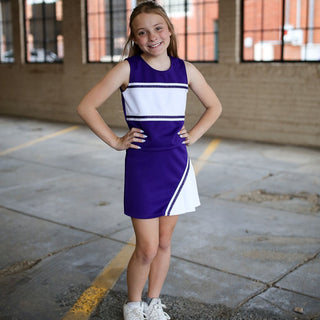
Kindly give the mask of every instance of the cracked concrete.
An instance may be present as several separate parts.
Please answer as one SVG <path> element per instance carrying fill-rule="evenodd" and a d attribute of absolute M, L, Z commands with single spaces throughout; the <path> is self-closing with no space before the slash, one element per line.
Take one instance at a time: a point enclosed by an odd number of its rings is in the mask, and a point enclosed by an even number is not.
<path fill-rule="evenodd" d="M 320 150 L 237 141 L 222 140 L 218 148 L 210 157 L 197 178 L 202 205 L 197 212 L 181 216 L 173 237 L 172 262 L 162 298 L 172 319 L 262 319 L 320 319 L 320 227 L 319 204 L 320 176 Z M 130 219 L 122 214 L 123 163 L 124 153 L 113 151 L 102 143 L 86 128 L 80 126 L 78 130 L 16 151 L 0 157 L 0 298 L 1 320 L 52 320 L 61 319 L 102 270 L 120 250 L 133 233 Z M 68 127 L 67 124 L 1 117 L 0 135 L 7 138 L 0 141 L 0 149 L 4 150 Z M 122 305 L 126 298 L 126 275 L 124 271 L 111 291 L 103 300 L 90 319 L 122 320 Z M 211 139 L 204 138 L 189 149 L 194 163 L 201 154 Z"/>
<path fill-rule="evenodd" d="M 275 193 L 268 192 L 264 190 L 255 190 L 238 196 L 236 200 L 246 203 L 255 203 L 276 202 L 274 201 L 281 202 L 286 202 L 290 201 L 291 203 L 295 202 L 296 212 L 305 213 L 311 213 L 320 214 L 320 194 L 314 193 L 303 192 L 287 194 Z M 297 209 L 299 201 L 300 203 L 300 208 Z"/>
<path fill-rule="evenodd" d="M 5 268 L 0 270 L 0 277 L 2 277 L 25 271 L 26 270 L 30 269 L 40 262 L 43 259 L 36 259 L 34 260 L 28 260 L 20 261 L 9 266 Z"/>

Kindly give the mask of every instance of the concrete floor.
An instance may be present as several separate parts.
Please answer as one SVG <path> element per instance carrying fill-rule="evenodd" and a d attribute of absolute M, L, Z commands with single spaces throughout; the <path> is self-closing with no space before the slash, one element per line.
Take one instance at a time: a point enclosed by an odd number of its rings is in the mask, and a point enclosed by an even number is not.
<path fill-rule="evenodd" d="M 320 319 L 320 150 L 240 141 L 222 140 L 198 174 L 197 179 L 202 204 L 196 213 L 182 215 L 174 233 L 171 266 L 162 296 L 171 319 Z M 103 269 L 117 254 L 133 234 L 130 219 L 122 214 L 123 170 L 124 153 L 115 151 L 104 145 L 84 125 L 60 135 L 54 134 L 72 125 L 6 117 L 0 117 L 0 124 L 0 303 L 0 320 L 57 320 L 62 318 Z M 89 319 L 122 319 L 122 305 L 126 298 L 126 275 L 124 271 L 113 288 L 91 315 Z M 204 138 L 189 149 L 194 165 L 212 139 Z M 125 131 L 115 130 L 120 134 Z"/>

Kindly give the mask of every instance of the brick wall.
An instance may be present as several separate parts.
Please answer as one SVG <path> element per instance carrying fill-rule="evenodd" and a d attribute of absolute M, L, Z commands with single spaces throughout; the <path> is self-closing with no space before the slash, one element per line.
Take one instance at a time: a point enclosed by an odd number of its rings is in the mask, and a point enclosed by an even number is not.
<path fill-rule="evenodd" d="M 214 64 L 196 64 L 219 97 L 223 106 L 223 114 L 208 134 L 222 137 L 320 147 L 320 63 L 240 63 L 240 0 L 222 0 L 219 6 L 219 28 L 220 32 L 219 63 Z M 18 54 L 13 65 L 0 65 L 0 113 L 58 121 L 81 122 L 75 111 L 76 107 L 86 92 L 99 81 L 112 66 L 107 64 L 85 64 L 85 36 L 83 4 L 80 0 L 64 0 L 63 15 L 64 49 L 65 55 L 63 64 L 55 65 L 35 65 L 23 63 L 24 58 Z M 101 112 L 107 123 L 113 126 L 124 126 L 120 96 L 118 91 L 100 108 Z M 187 128 L 196 122 L 203 109 L 193 94 L 190 92 L 187 110 Z M 14 22 L 14 46 L 15 52 L 21 53 L 21 28 Z M 20 1 L 12 0 L 13 21 L 20 21 L 19 6 Z"/>

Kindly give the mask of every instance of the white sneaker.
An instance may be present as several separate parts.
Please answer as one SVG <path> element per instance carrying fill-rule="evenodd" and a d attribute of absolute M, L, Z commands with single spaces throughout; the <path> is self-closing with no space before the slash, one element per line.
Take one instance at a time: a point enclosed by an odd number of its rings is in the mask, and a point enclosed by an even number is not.
<path fill-rule="evenodd" d="M 146 315 L 146 319 L 149 320 L 169 320 L 170 318 L 170 316 L 162 310 L 167 307 L 163 304 L 162 304 L 160 299 L 158 298 L 153 298 L 149 305 L 147 304 L 145 304 L 145 309 L 144 311 Z"/>
<path fill-rule="evenodd" d="M 124 320 L 145 320 L 146 318 L 144 311 L 146 303 L 144 302 L 128 302 L 124 304 L 123 309 Z"/>

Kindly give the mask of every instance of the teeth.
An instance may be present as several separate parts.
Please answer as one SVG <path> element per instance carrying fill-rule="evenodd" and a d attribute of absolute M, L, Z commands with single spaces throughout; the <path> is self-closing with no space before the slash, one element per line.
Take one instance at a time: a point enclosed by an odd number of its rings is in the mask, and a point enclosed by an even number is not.
<path fill-rule="evenodd" d="M 154 48 L 160 45 L 162 43 L 160 42 L 154 45 L 150 45 L 150 47 Z"/>

